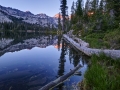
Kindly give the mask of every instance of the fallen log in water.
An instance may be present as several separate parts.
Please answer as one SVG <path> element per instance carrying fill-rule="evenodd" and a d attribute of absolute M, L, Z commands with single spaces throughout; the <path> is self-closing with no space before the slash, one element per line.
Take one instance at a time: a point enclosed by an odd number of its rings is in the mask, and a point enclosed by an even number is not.
<path fill-rule="evenodd" d="M 95 55 L 99 56 L 99 55 L 104 53 L 105 55 L 112 58 L 116 60 L 116 59 L 120 59 L 120 50 L 114 50 L 104 49 L 100 49 L 88 48 L 88 45 L 90 45 L 86 43 L 80 39 L 81 42 L 79 43 L 74 40 L 75 36 L 74 38 L 71 38 L 65 34 L 64 33 L 63 38 L 64 40 L 68 42 L 77 49 L 85 54 L 89 56 L 91 56 L 95 54 Z"/>
<path fill-rule="evenodd" d="M 65 75 L 62 76 L 51 82 L 46 85 L 40 89 L 38 90 L 47 90 L 51 89 L 56 86 L 62 83 L 69 77 L 75 73 L 80 67 L 82 67 L 79 63 L 75 68 Z"/>

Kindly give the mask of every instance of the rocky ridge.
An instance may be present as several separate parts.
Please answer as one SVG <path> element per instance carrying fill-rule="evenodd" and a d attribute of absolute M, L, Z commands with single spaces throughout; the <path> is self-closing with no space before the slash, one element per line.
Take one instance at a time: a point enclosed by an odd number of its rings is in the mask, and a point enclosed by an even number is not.
<path fill-rule="evenodd" d="M 32 24 L 36 24 L 40 25 L 44 27 L 44 26 L 48 26 L 49 24 L 50 27 L 55 26 L 53 27 L 57 27 L 57 18 L 48 16 L 48 15 L 42 13 L 35 15 L 29 11 L 23 12 L 25 11 L 21 11 L 17 9 L 14 9 L 10 7 L 5 7 L 0 5 L 0 23 L 9 22 L 13 22 L 10 18 L 10 16 L 20 19 L 24 22 Z"/>

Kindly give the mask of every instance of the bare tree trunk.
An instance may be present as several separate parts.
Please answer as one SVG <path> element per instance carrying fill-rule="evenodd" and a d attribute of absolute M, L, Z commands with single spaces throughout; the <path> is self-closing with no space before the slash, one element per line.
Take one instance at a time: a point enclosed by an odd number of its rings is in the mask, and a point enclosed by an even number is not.
<path fill-rule="evenodd" d="M 48 90 L 53 88 L 58 85 L 62 83 L 69 77 L 75 73 L 80 67 L 82 67 L 79 63 L 75 68 L 65 75 L 62 76 L 51 82 L 46 85 L 40 89 L 38 90 Z"/>

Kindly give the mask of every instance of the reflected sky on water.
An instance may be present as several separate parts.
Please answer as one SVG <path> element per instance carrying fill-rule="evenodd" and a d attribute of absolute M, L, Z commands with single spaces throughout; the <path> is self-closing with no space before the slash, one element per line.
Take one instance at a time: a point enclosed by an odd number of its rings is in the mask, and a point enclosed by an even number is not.
<path fill-rule="evenodd" d="M 81 72 L 81 75 L 74 75 L 66 80 L 64 83 L 53 89 L 58 90 L 71 90 L 68 88 L 73 88 L 72 86 L 76 84 L 83 79 L 84 72 L 86 71 L 87 67 L 87 60 L 86 56 L 82 56 L 82 53 L 74 50 L 70 45 L 63 40 L 61 40 L 61 36 L 57 36 L 53 35 L 54 36 L 48 35 L 46 36 L 39 36 L 25 39 L 19 40 L 23 42 L 16 42 L 16 40 L 14 38 L 11 42 L 7 42 L 11 40 L 4 38 L 5 39 L 0 39 L 0 42 L 4 42 L 3 41 L 7 44 L 0 45 L 0 56 L 1 54 L 0 61 L 0 90 L 37 90 L 51 81 L 52 81 L 61 76 L 67 73 L 72 69 L 79 63 L 82 63 L 80 64 L 84 66 L 83 67 L 77 71 Z M 7 46 L 3 47 L 1 46 L 5 45 Z"/>

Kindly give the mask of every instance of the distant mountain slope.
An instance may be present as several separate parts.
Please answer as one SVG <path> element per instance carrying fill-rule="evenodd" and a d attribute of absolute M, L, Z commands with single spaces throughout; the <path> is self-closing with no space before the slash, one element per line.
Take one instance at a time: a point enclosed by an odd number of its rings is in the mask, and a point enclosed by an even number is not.
<path fill-rule="evenodd" d="M 0 5 L 0 23 L 7 22 L 14 22 L 13 18 L 17 18 L 17 19 L 27 23 L 33 24 L 37 24 L 42 26 L 43 27 L 48 26 L 53 27 L 51 26 L 57 27 L 57 19 L 53 17 L 47 16 L 47 15 L 42 13 L 35 15 L 33 14 L 29 11 L 24 12 L 17 9 L 14 9 L 9 7 L 5 7 Z"/>
<path fill-rule="evenodd" d="M 1 12 L 0 13 L 0 23 L 8 22 L 12 22 L 12 20 L 11 20 L 5 15 Z"/>

